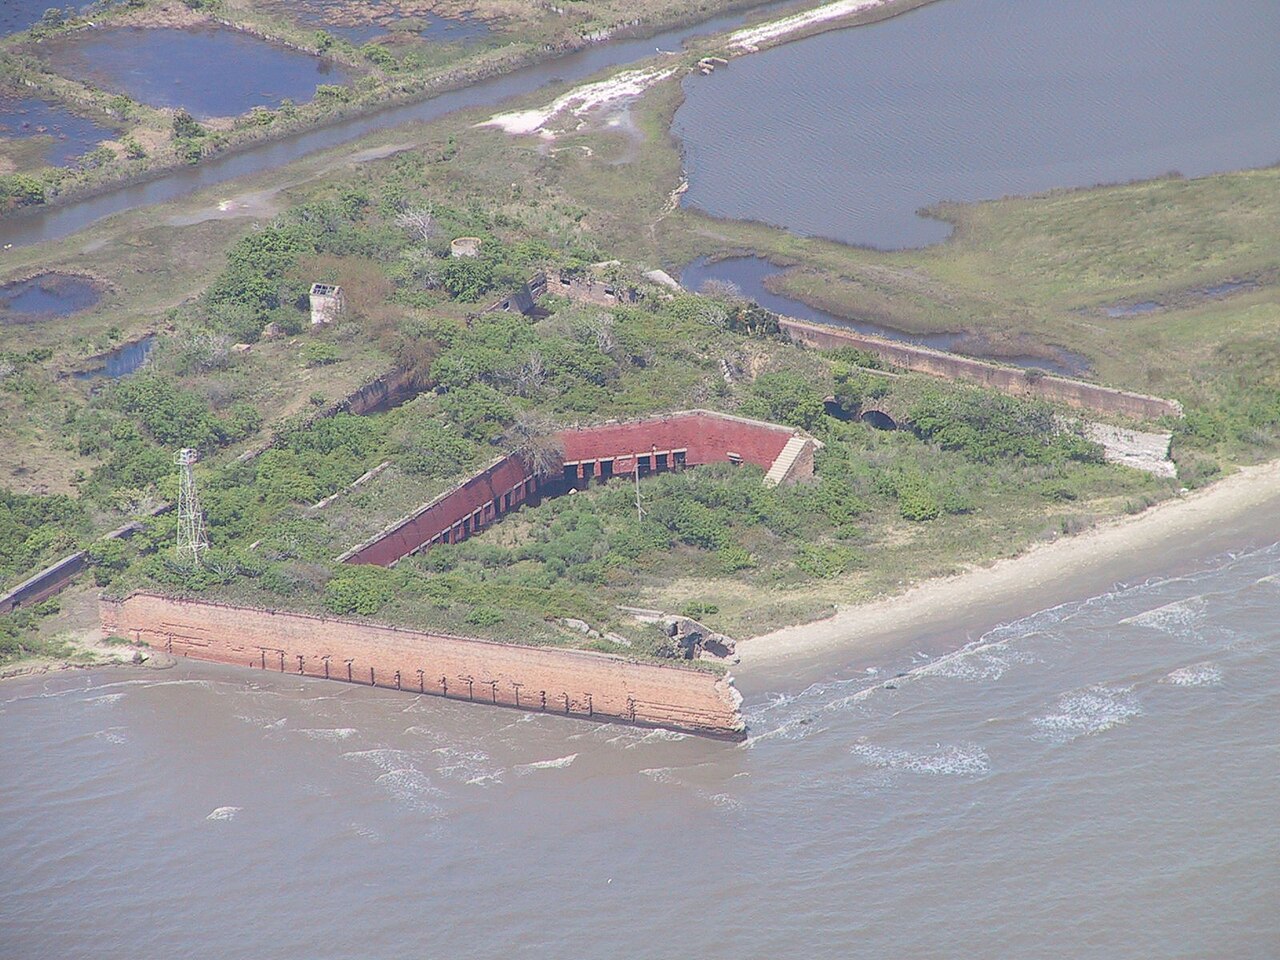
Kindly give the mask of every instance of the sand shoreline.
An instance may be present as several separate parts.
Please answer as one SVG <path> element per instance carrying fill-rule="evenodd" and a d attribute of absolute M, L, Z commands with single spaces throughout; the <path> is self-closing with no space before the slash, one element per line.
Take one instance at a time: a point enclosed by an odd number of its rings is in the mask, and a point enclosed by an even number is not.
<path fill-rule="evenodd" d="M 1022 594 L 1051 594 L 1058 583 L 1064 586 L 1057 603 L 1080 598 L 1069 584 L 1074 576 L 1101 573 L 1138 554 L 1167 547 L 1180 538 L 1212 534 L 1228 521 L 1238 520 L 1270 500 L 1280 501 L 1280 459 L 1244 468 L 1206 488 L 1160 503 L 1138 515 L 1110 520 L 1082 534 L 1034 545 L 1020 555 L 957 575 L 921 582 L 900 594 L 841 609 L 827 619 L 775 631 L 738 642 L 742 673 L 809 655 L 846 651 L 852 654 L 882 647 L 887 636 L 914 630 L 927 631 L 1015 600 Z"/>

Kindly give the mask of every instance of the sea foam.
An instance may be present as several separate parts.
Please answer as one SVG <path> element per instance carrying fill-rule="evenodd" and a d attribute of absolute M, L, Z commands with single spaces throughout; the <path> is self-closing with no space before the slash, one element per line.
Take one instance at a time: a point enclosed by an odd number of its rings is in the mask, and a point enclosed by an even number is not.
<path fill-rule="evenodd" d="M 1033 724 L 1046 734 L 1055 739 L 1069 741 L 1081 736 L 1098 734 L 1118 726 L 1143 713 L 1143 708 L 1132 687 L 1110 687 L 1096 685 L 1064 694 L 1057 700 L 1056 711 L 1034 719 Z"/>

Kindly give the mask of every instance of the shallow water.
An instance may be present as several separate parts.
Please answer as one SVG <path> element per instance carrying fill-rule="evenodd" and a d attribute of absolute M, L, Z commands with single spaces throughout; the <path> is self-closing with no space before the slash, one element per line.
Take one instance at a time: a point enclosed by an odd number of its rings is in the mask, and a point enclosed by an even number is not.
<path fill-rule="evenodd" d="M 97 284 L 88 278 L 70 274 L 44 273 L 34 277 L 0 286 L 0 323 L 30 323 L 68 316 L 93 306 L 102 296 Z"/>
<path fill-rule="evenodd" d="M 35 98 L 16 98 L 0 96 L 0 139 L 15 140 L 48 135 L 54 138 L 42 157 L 50 165 L 62 165 L 94 148 L 100 142 L 115 135 L 113 130 L 70 112 L 59 105 Z"/>
<path fill-rule="evenodd" d="M 345 71 L 330 61 L 264 41 L 247 33 L 219 27 L 186 29 L 121 27 L 84 32 L 49 44 L 48 59 L 64 74 L 157 107 L 182 107 L 198 118 L 238 115 L 256 106 L 277 107 L 287 98 L 300 103 L 311 99 L 318 84 L 344 84 L 348 78 Z"/>
<path fill-rule="evenodd" d="M 1050 4 L 1009 0 L 946 0 L 876 25 L 833 32 L 732 61 L 729 67 L 685 81 L 686 100 L 675 116 L 675 131 L 683 140 L 690 185 L 683 202 L 722 217 L 763 220 L 802 233 L 884 248 L 920 246 L 946 238 L 950 225 L 921 217 L 916 211 L 942 200 L 967 201 L 1157 176 L 1176 169 L 1188 176 L 1280 163 L 1280 126 L 1271 121 L 1280 98 L 1280 6 L 1271 0 L 1130 0 L 1062 0 Z"/>
<path fill-rule="evenodd" d="M 74 378 L 84 380 L 101 378 L 118 379 L 136 372 L 146 361 L 154 348 L 157 338 L 153 335 L 131 343 L 125 344 L 97 358 L 92 368 L 74 373 Z"/>
<path fill-rule="evenodd" d="M 956 654 L 833 659 L 817 682 L 795 688 L 756 674 L 746 688 L 751 739 L 738 745 L 497 710 L 385 691 L 186 663 L 164 674 L 129 669 L 6 683 L 0 690 L 0 729 L 9 745 L 0 790 L 0 952 L 9 957 L 253 956 L 257 958 L 597 956 L 1050 957 L 1111 958 L 1269 958 L 1280 938 L 1274 895 L 1280 875 L 1274 715 L 1280 669 L 1280 545 L 1202 562 L 1194 572 L 1121 588 L 992 629 Z"/>
<path fill-rule="evenodd" d="M 47 0 L 0 0 L 0 38 L 27 29 L 41 20 L 46 10 L 55 7 L 62 10 L 72 7 L 83 10 L 88 7 L 90 3 L 54 2 Z"/>

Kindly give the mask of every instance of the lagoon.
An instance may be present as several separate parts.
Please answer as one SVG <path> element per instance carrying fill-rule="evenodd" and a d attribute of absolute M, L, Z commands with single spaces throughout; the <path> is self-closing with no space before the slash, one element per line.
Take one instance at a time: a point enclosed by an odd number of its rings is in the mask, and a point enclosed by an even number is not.
<path fill-rule="evenodd" d="M 952 228 L 916 212 L 940 201 L 971 201 L 1158 176 L 1176 170 L 1189 177 L 1280 162 L 1280 127 L 1273 120 L 1280 97 L 1280 6 L 1269 0 L 1135 0 L 1122 4 L 1098 0 L 1027 3 L 1016 0 L 943 1 L 871 26 L 840 30 L 732 60 L 729 67 L 685 81 L 686 100 L 675 115 L 674 130 L 683 142 L 689 183 L 684 205 L 724 218 L 761 220 L 803 234 L 881 248 L 919 247 L 945 239 Z"/>

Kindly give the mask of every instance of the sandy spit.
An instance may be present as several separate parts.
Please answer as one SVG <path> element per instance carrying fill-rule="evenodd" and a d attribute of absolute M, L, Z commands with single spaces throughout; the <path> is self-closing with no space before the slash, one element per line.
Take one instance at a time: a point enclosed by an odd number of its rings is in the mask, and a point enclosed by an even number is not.
<path fill-rule="evenodd" d="M 757 51 L 762 44 L 820 23 L 884 5 L 889 0 L 837 0 L 823 6 L 734 32 L 727 38 L 727 45 L 731 48 L 738 48 L 751 52 Z"/>
<path fill-rule="evenodd" d="M 1082 534 L 1035 545 L 1021 555 L 953 576 L 919 583 L 902 594 L 843 609 L 826 620 L 782 629 L 737 643 L 744 671 L 753 665 L 775 663 L 793 657 L 844 649 L 851 651 L 870 645 L 875 637 L 936 623 L 964 611 L 989 607 L 1147 551 L 1158 551 L 1177 537 L 1209 535 L 1225 522 L 1245 515 L 1280 497 L 1280 464 L 1279 460 L 1243 469 L 1209 487 L 1157 505 L 1136 516 L 1114 519 Z"/>
<path fill-rule="evenodd" d="M 594 109 L 638 96 L 650 87 L 673 74 L 675 69 L 627 70 L 605 80 L 576 87 L 539 109 L 498 114 L 476 125 L 477 127 L 494 126 L 511 135 L 536 134 L 545 139 L 554 139 L 555 133 L 546 127 L 549 122 L 563 112 L 570 111 L 573 116 L 581 118 Z"/>

